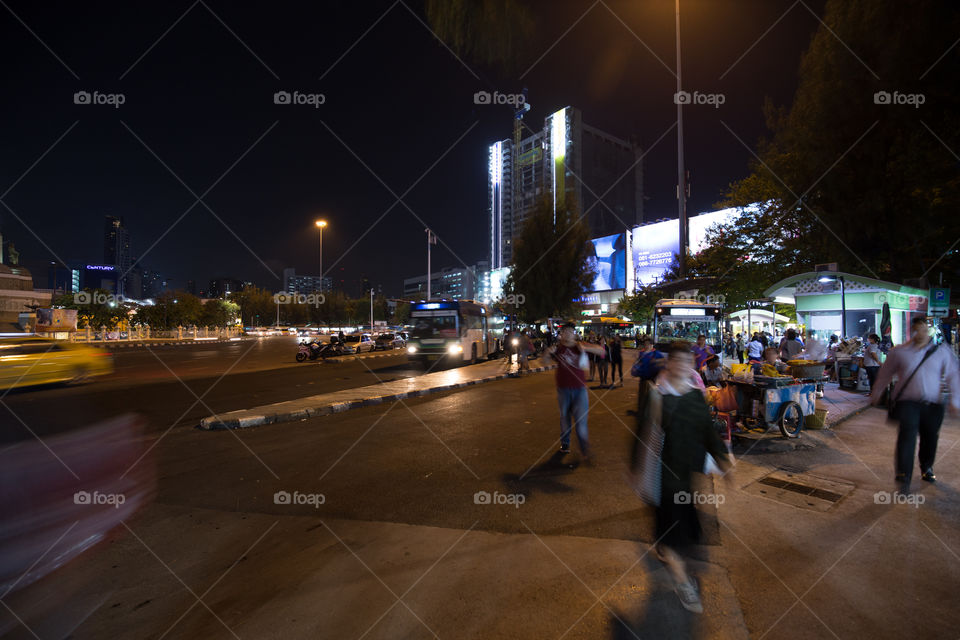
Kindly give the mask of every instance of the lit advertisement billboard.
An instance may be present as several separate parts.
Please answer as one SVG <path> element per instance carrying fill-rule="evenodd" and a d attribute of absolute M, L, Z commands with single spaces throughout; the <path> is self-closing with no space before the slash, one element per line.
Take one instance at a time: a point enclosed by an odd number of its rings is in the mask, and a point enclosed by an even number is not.
<path fill-rule="evenodd" d="M 632 238 L 627 283 L 628 290 L 632 291 L 635 287 L 653 284 L 661 279 L 664 273 L 670 266 L 679 250 L 679 220 L 673 219 L 635 228 L 631 232 Z M 730 222 L 737 216 L 737 210 L 731 208 L 702 214 L 688 218 L 688 230 L 690 250 L 694 255 L 704 248 L 708 229 L 716 224 L 725 224 Z"/>
<path fill-rule="evenodd" d="M 595 272 L 594 280 L 590 291 L 600 291 L 620 289 L 626 289 L 627 271 L 627 248 L 626 233 L 620 233 L 592 240 L 593 254 L 588 261 Z"/>
<path fill-rule="evenodd" d="M 678 249 L 679 227 L 678 220 L 669 220 L 632 229 L 632 251 L 631 260 L 634 279 L 633 286 L 644 286 L 653 284 L 658 281 L 671 264 Z"/>

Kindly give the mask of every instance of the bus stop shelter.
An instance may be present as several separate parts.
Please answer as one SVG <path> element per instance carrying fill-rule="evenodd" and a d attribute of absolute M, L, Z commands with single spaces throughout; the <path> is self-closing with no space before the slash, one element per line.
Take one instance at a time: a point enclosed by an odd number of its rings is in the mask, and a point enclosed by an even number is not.
<path fill-rule="evenodd" d="M 813 335 L 822 340 L 828 340 L 831 335 L 866 338 L 871 332 L 879 335 L 884 303 L 889 309 L 892 341 L 898 345 L 907 339 L 910 320 L 915 316 L 925 314 L 927 310 L 929 291 L 844 272 L 806 272 L 784 279 L 767 289 L 765 295 L 776 299 L 779 304 L 795 304 L 799 324 L 806 328 L 806 335 Z"/>
<path fill-rule="evenodd" d="M 742 333 L 749 336 L 756 331 L 764 331 L 774 334 L 775 325 L 780 326 L 786 326 L 790 321 L 789 317 L 781 314 L 774 314 L 770 310 L 758 309 L 743 309 L 728 314 L 727 318 L 734 333 Z"/>

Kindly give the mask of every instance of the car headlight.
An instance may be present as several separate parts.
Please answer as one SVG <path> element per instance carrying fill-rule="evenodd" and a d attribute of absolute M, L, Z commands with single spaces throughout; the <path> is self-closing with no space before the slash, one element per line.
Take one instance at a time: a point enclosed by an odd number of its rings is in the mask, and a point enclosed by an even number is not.
<path fill-rule="evenodd" d="M 407 347 L 407 352 L 410 354 L 414 354 L 417 352 L 417 348 L 416 347 L 411 345 Z"/>
<path fill-rule="evenodd" d="M 463 351 L 463 347 L 459 344 L 453 344 L 448 347 L 448 353 L 453 354 L 462 353 Z"/>

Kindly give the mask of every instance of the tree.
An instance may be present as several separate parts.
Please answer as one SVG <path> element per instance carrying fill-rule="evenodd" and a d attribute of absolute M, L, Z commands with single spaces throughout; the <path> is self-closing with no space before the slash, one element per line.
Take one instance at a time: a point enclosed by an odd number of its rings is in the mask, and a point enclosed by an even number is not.
<path fill-rule="evenodd" d="M 410 317 L 411 307 L 410 302 L 399 302 L 394 310 L 393 319 L 394 324 L 399 325 L 403 325 L 407 323 Z"/>
<path fill-rule="evenodd" d="M 234 319 L 239 315 L 239 307 L 234 303 L 224 300 L 215 299 L 204 301 L 200 316 L 200 324 L 204 326 L 225 327 L 233 323 Z"/>
<path fill-rule="evenodd" d="M 589 228 L 568 196 L 566 204 L 558 204 L 555 216 L 552 198 L 542 198 L 528 216 L 519 235 L 514 241 L 512 267 L 504 286 L 504 293 L 517 301 L 523 301 L 516 314 L 527 323 L 547 318 L 573 314 L 579 307 L 579 301 L 593 280 L 595 273 L 588 260 L 593 253 Z"/>
<path fill-rule="evenodd" d="M 656 287 L 650 286 L 639 286 L 636 294 L 623 296 L 618 304 L 618 312 L 629 318 L 635 323 L 647 325 L 650 334 L 657 301 L 664 297 Z"/>
<path fill-rule="evenodd" d="M 82 292 L 59 295 L 51 304 L 53 308 L 77 309 L 77 328 L 84 328 L 89 327 L 96 329 L 103 327 L 114 330 L 121 323 L 127 320 L 128 314 L 126 307 L 121 303 L 117 303 L 116 296 L 103 289 L 86 289 Z"/>
<path fill-rule="evenodd" d="M 532 38 L 534 23 L 530 9 L 517 0 L 426 0 L 426 17 L 438 38 L 449 46 L 459 55 L 486 64 L 495 64 L 514 69 L 518 60 L 524 59 L 523 52 Z"/>
<path fill-rule="evenodd" d="M 763 279 L 769 283 L 788 273 L 811 269 L 816 263 L 839 262 L 841 268 L 893 280 L 921 277 L 933 268 L 958 275 L 960 255 L 950 244 L 960 236 L 960 221 L 955 214 L 960 204 L 960 173 L 954 150 L 960 149 L 960 96 L 954 86 L 960 72 L 960 50 L 950 47 L 960 29 L 960 9 L 957 4 L 925 0 L 907 3 L 877 2 L 870 0 L 828 0 L 823 21 L 801 62 L 799 86 L 789 109 L 777 109 L 768 101 L 764 108 L 772 138 L 761 141 L 750 176 L 732 185 L 725 204 L 732 207 L 761 202 L 760 207 L 711 238 L 712 244 L 724 243 L 734 261 L 742 260 L 761 267 Z"/>
<path fill-rule="evenodd" d="M 241 291 L 230 294 L 230 300 L 239 306 L 243 325 L 261 326 L 273 323 L 276 313 L 276 304 L 272 293 L 255 286 L 246 286 Z"/>

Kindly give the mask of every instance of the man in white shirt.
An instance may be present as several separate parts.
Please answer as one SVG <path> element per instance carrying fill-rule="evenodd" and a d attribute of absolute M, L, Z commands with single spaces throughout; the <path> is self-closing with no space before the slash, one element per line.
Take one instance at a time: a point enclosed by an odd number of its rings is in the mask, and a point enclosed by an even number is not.
<path fill-rule="evenodd" d="M 891 350 L 877 375 L 871 398 L 872 404 L 878 404 L 885 388 L 896 377 L 897 383 L 891 394 L 891 401 L 896 401 L 899 423 L 899 429 L 896 452 L 896 481 L 901 483 L 904 491 L 909 490 L 913 467 L 913 459 L 918 433 L 920 442 L 918 455 L 922 479 L 933 483 L 936 478 L 933 469 L 939 433 L 944 415 L 945 406 L 941 394 L 941 385 L 945 380 L 950 396 L 951 413 L 960 413 L 960 364 L 949 348 L 936 346 L 931 340 L 926 318 L 921 316 L 911 321 L 911 340 Z"/>
<path fill-rule="evenodd" d="M 757 333 L 754 333 L 751 340 L 747 345 L 747 356 L 748 360 L 761 361 L 764 347 Z"/>

